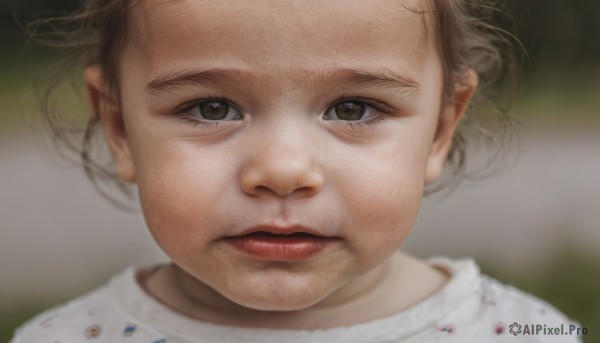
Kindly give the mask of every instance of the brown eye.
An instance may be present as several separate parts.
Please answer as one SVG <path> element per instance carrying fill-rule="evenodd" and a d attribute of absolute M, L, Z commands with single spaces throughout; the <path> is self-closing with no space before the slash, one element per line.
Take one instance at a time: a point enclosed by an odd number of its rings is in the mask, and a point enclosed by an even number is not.
<path fill-rule="evenodd" d="M 224 101 L 208 101 L 202 103 L 198 105 L 199 113 L 203 119 L 212 120 L 220 120 L 225 119 L 230 110 L 230 107 L 228 103 Z"/>
<path fill-rule="evenodd" d="M 337 118 L 341 120 L 350 121 L 360 120 L 364 116 L 365 112 L 365 104 L 359 101 L 343 101 L 338 103 L 334 107 L 334 111 Z"/>

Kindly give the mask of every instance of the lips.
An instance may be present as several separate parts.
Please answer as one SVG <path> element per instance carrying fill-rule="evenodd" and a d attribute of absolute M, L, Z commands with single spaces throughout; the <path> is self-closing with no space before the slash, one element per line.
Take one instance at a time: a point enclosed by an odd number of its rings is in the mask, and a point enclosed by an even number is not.
<path fill-rule="evenodd" d="M 259 230 L 252 228 L 237 236 L 228 237 L 224 240 L 231 246 L 245 255 L 255 259 L 267 261 L 299 261 L 309 259 L 317 255 L 338 239 L 334 237 L 330 237 L 319 234 L 315 230 L 297 227 L 277 228 L 270 227 Z"/>
<path fill-rule="evenodd" d="M 266 231 L 258 231 L 250 233 L 240 236 L 239 237 L 247 236 L 262 237 L 287 238 L 286 237 L 290 238 L 301 237 L 323 237 L 304 232 L 295 232 L 287 234 L 281 234 L 273 233 Z"/>
<path fill-rule="evenodd" d="M 271 225 L 258 225 L 247 228 L 235 235 L 238 236 L 243 236 L 249 234 L 259 233 L 281 235 L 290 235 L 294 234 L 298 235 L 303 233 L 315 236 L 328 237 L 332 237 L 332 235 L 327 234 L 324 230 L 311 228 L 311 227 L 300 225 L 281 226 Z"/>

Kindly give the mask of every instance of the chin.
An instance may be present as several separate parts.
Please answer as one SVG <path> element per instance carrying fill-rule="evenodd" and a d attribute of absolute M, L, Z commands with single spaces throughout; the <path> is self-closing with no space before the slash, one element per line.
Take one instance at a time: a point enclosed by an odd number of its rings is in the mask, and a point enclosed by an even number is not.
<path fill-rule="evenodd" d="M 270 298 L 262 299 L 264 298 L 255 299 L 240 299 L 237 301 L 233 299 L 230 299 L 239 305 L 253 310 L 262 311 L 267 311 L 288 312 L 304 310 L 318 303 L 321 299 L 313 300 L 315 299 L 306 299 L 302 297 L 299 298 L 295 297 L 291 297 L 288 299 L 278 299 Z"/>
<path fill-rule="evenodd" d="M 241 306 L 255 310 L 264 311 L 296 311 L 306 309 L 318 303 L 332 293 L 335 289 L 328 289 L 315 283 L 308 286 L 303 283 L 290 285 L 284 282 L 270 282 L 265 280 L 259 285 L 238 288 L 228 294 L 223 294 L 225 297 Z"/>

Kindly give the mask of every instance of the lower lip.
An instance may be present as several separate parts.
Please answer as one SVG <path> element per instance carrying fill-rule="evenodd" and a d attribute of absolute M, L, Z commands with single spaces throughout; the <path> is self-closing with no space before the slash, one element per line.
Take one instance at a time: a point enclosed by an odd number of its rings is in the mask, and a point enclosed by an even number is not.
<path fill-rule="evenodd" d="M 226 239 L 232 246 L 238 250 L 263 260 L 278 261 L 292 261 L 305 260 L 315 256 L 336 240 L 336 238 L 311 236 L 305 237 L 284 236 L 280 237 L 272 236 L 262 236 L 247 235 L 236 237 L 230 237 Z"/>

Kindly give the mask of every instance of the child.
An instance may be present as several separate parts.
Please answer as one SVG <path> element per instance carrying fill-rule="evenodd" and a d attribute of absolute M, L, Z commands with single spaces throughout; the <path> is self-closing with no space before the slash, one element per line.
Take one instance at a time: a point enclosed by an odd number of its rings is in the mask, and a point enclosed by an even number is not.
<path fill-rule="evenodd" d="M 172 261 L 168 265 L 126 270 L 103 287 L 65 305 L 39 315 L 17 331 L 13 343 L 58 342 L 458 342 L 577 342 L 577 333 L 559 336 L 523 335 L 526 323 L 569 329 L 573 322 L 544 302 L 484 276 L 472 260 L 431 259 L 423 262 L 398 251 L 414 225 L 424 189 L 440 177 L 445 161 L 462 161 L 461 138 L 454 132 L 480 82 L 487 81 L 499 56 L 489 29 L 468 14 L 466 0 L 283 1 L 195 0 L 164 1 L 88 0 L 81 12 L 69 18 L 80 25 L 73 35 L 86 50 L 85 82 L 93 111 L 86 142 L 97 122 L 102 126 L 119 180 L 137 185 L 145 220 L 157 243 Z M 487 6 L 478 1 L 470 1 L 473 10 Z"/>

